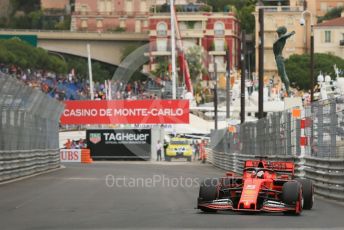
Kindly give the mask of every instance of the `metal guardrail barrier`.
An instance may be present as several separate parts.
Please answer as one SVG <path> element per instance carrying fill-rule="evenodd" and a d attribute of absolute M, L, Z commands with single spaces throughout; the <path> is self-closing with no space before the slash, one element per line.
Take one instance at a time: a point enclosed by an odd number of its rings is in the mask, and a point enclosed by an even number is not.
<path fill-rule="evenodd" d="M 58 124 L 60 115 L 63 110 L 63 105 L 59 102 L 42 93 L 39 89 L 34 89 L 17 80 L 14 76 L 10 76 L 0 73 L 0 182 L 29 175 L 59 167 L 60 163 L 59 154 L 59 128 Z"/>
<path fill-rule="evenodd" d="M 313 180 L 316 191 L 316 193 L 320 195 L 328 198 L 337 200 L 344 201 L 344 159 L 329 159 L 313 158 L 307 157 L 305 159 L 303 171 L 304 171 L 304 177 Z"/>
<path fill-rule="evenodd" d="M 18 178 L 35 174 L 60 167 L 60 156 L 58 148 L 57 150 L 47 150 L 11 151 L 0 151 L 0 182 L 11 180 Z"/>

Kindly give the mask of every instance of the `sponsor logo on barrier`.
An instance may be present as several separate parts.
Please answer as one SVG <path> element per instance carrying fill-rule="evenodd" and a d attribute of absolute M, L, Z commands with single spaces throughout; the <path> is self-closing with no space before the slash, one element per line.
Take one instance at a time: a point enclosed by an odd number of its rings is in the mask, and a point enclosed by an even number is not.
<path fill-rule="evenodd" d="M 61 162 L 81 162 L 81 149 L 61 149 L 60 152 L 60 158 Z"/>
<path fill-rule="evenodd" d="M 150 134 L 129 133 L 128 133 L 103 133 L 106 142 L 112 142 L 110 141 L 119 142 L 141 142 L 146 143 L 147 139 L 148 138 Z"/>
<path fill-rule="evenodd" d="M 94 143 L 92 144 L 96 144 L 100 142 L 101 142 L 101 134 L 99 133 L 90 133 L 90 142 Z"/>

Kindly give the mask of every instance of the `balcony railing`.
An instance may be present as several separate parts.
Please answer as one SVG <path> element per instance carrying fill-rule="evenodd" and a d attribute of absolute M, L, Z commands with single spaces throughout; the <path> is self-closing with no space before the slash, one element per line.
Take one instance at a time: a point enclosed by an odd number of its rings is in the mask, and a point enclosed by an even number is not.
<path fill-rule="evenodd" d="M 257 11 L 261 8 L 262 8 L 267 12 L 301 12 L 305 9 L 304 8 L 303 6 L 260 6 L 256 7 L 256 11 Z"/>
<path fill-rule="evenodd" d="M 124 11 L 112 11 L 108 12 L 90 11 L 76 11 L 72 14 L 75 16 L 129 16 L 148 16 L 149 14 L 149 12 L 141 11 L 134 11 L 130 12 Z"/>

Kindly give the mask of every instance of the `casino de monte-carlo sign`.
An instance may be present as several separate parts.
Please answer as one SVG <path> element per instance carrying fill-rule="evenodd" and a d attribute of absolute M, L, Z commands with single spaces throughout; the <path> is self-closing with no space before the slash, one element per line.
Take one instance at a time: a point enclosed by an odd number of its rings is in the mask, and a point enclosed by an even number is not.
<path fill-rule="evenodd" d="M 134 100 L 136 101 L 121 100 L 115 101 L 66 101 L 64 111 L 61 117 L 61 124 L 77 124 L 75 125 L 84 124 L 189 124 L 189 100 Z"/>

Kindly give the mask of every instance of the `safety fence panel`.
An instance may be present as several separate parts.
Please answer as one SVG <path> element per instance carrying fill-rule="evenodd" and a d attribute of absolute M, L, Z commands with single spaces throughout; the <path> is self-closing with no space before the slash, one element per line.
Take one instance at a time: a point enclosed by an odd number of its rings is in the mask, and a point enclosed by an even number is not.
<path fill-rule="evenodd" d="M 39 88 L 32 88 L 19 81 L 14 77 L 0 73 L 0 182 L 6 180 L 32 174 L 49 169 L 54 168 L 59 164 L 59 129 L 59 119 L 63 109 L 63 104 L 42 93 Z"/>

